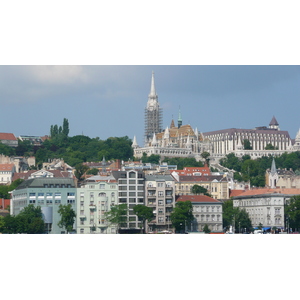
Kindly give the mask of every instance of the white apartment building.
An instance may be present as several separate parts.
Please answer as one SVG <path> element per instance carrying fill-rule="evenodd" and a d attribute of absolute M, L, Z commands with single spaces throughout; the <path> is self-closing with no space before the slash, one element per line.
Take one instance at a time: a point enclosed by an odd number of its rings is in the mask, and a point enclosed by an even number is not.
<path fill-rule="evenodd" d="M 98 234 L 115 234 L 117 229 L 117 225 L 108 223 L 105 218 L 105 213 L 111 210 L 111 206 L 118 204 L 118 190 L 116 180 L 111 176 L 102 176 L 99 175 L 90 177 L 86 183 L 77 189 L 77 234 L 87 234 L 91 233 Z"/>

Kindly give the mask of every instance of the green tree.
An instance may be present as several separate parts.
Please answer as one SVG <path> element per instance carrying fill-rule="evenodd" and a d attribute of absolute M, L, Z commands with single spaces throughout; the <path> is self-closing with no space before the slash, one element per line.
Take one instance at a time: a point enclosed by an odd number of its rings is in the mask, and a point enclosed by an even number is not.
<path fill-rule="evenodd" d="M 194 185 L 193 185 L 191 189 L 191 193 L 195 194 L 196 195 L 202 194 L 210 197 L 212 196 L 209 194 L 207 189 L 203 187 L 196 184 Z"/>
<path fill-rule="evenodd" d="M 223 228 L 224 228 L 228 230 L 230 226 L 231 225 L 235 225 L 233 224 L 237 214 L 238 214 L 238 209 L 233 207 L 233 200 L 231 199 L 229 200 L 224 201 L 223 206 Z"/>
<path fill-rule="evenodd" d="M 9 215 L 5 216 L 2 220 L 2 227 L 1 231 L 4 233 L 13 234 L 19 233 L 34 234 L 40 234 L 45 233 L 45 225 L 42 214 L 41 207 L 37 206 L 36 208 L 32 203 L 22 209 L 20 213 L 15 216 Z"/>
<path fill-rule="evenodd" d="M 207 234 L 209 234 L 211 231 L 208 226 L 206 223 L 203 229 L 203 232 Z"/>
<path fill-rule="evenodd" d="M 141 228 L 141 233 L 145 232 L 145 226 L 147 220 L 149 222 L 153 220 L 154 216 L 154 214 L 152 208 L 146 206 L 141 204 L 139 204 L 134 206 L 133 211 L 137 216 L 140 221 L 141 221 L 143 225 Z"/>
<path fill-rule="evenodd" d="M 97 175 L 99 172 L 100 171 L 96 168 L 91 168 L 93 169 L 89 169 L 86 173 L 86 174 L 91 175 Z"/>
<path fill-rule="evenodd" d="M 175 204 L 175 207 L 173 211 L 170 216 L 170 219 L 172 223 L 172 226 L 175 227 L 176 232 L 182 232 L 185 230 L 186 226 L 190 226 L 190 225 L 194 218 L 192 211 L 193 211 L 192 204 L 190 201 L 180 201 Z"/>
<path fill-rule="evenodd" d="M 210 153 L 205 151 L 206 152 L 201 153 L 201 157 L 204 159 L 206 164 L 209 165 L 209 159 Z"/>
<path fill-rule="evenodd" d="M 238 230 L 239 234 L 241 230 L 242 233 L 245 228 L 246 230 L 247 231 L 251 231 L 252 227 L 251 219 L 250 218 L 248 212 L 247 213 L 245 209 L 238 209 L 238 213 L 236 214 L 235 223 L 236 232 Z"/>
<path fill-rule="evenodd" d="M 288 220 L 290 228 L 300 228 L 300 196 L 298 195 L 299 196 L 294 196 L 290 198 L 290 199 L 285 206 L 284 211 L 285 209 L 285 215 Z"/>
<path fill-rule="evenodd" d="M 65 228 L 67 232 L 67 233 L 73 231 L 73 225 L 75 221 L 76 214 L 71 205 L 71 204 L 64 205 L 60 204 L 59 206 L 58 213 L 59 213 L 61 218 L 57 225 L 61 228 Z"/>
<path fill-rule="evenodd" d="M 253 149 L 249 140 L 248 139 L 244 139 L 243 143 L 245 151 L 246 150 L 252 150 Z"/>
<path fill-rule="evenodd" d="M 273 145 L 269 143 L 269 144 L 266 145 L 265 150 L 276 150 L 276 149 Z"/>
<path fill-rule="evenodd" d="M 89 169 L 90 168 L 86 165 L 81 164 L 77 164 L 75 167 L 76 171 L 75 169 L 75 176 L 78 180 L 80 182 L 84 180 L 83 176 Z"/>
<path fill-rule="evenodd" d="M 17 232 L 19 233 L 36 234 L 40 234 L 45 232 L 45 224 L 43 219 L 43 215 L 40 206 L 35 207 L 33 204 L 29 204 L 29 205 L 23 208 L 19 214 L 15 217 L 17 221 Z"/>
<path fill-rule="evenodd" d="M 127 219 L 127 215 L 128 209 L 127 204 L 118 204 L 120 205 L 115 205 L 111 207 L 111 210 L 105 213 L 105 216 L 108 222 L 109 222 L 116 225 L 117 227 L 117 231 L 115 232 L 119 233 L 119 229 L 123 223 L 126 223 Z"/>
<path fill-rule="evenodd" d="M 65 137 L 68 137 L 69 131 L 69 124 L 68 119 L 64 118 L 63 123 L 62 132 Z"/>

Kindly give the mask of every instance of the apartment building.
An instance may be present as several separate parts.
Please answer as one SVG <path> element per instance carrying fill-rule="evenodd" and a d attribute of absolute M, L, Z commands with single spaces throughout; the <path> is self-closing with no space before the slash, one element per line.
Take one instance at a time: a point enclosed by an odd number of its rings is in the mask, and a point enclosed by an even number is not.
<path fill-rule="evenodd" d="M 114 177 L 108 175 L 106 176 L 97 175 L 89 178 L 77 191 L 77 233 L 82 234 L 87 234 L 91 233 L 98 234 L 113 234 L 117 233 L 117 225 L 108 223 L 105 217 L 106 212 L 110 211 L 111 207 L 118 203 L 118 189 L 116 181 Z"/>
<path fill-rule="evenodd" d="M 174 208 L 175 204 L 175 182 L 174 178 L 170 175 L 145 175 L 145 205 L 152 208 L 155 216 L 155 219 L 147 224 L 146 229 L 146 233 L 153 232 L 174 232 L 170 219 L 170 215 Z"/>
<path fill-rule="evenodd" d="M 120 225 L 120 233 L 139 233 L 142 226 L 142 222 L 140 222 L 136 216 L 133 211 L 133 207 L 138 204 L 145 205 L 145 195 L 144 191 L 145 185 L 145 176 L 143 172 L 131 169 L 126 171 L 112 171 L 112 175 L 116 180 L 118 188 L 118 204 L 128 204 L 127 221 Z"/>

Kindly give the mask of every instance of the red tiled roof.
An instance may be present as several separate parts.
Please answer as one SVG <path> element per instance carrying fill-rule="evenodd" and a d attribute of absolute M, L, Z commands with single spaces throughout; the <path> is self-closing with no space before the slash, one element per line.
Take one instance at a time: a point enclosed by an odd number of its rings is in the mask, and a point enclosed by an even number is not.
<path fill-rule="evenodd" d="M 17 141 L 17 138 L 13 135 L 15 134 L 9 133 L 0 133 L 0 140 L 12 140 Z"/>
<path fill-rule="evenodd" d="M 204 181 L 207 182 L 213 181 L 215 179 L 219 181 L 224 177 L 222 175 L 200 176 L 184 176 L 180 175 L 179 178 L 179 180 L 180 182 L 185 181 L 196 182 L 200 182 Z"/>
<path fill-rule="evenodd" d="M 238 196 L 246 191 L 242 190 L 230 190 L 230 192 L 229 197 L 233 197 Z"/>
<path fill-rule="evenodd" d="M 12 171 L 14 166 L 14 164 L 0 164 L 0 171 Z"/>
<path fill-rule="evenodd" d="M 181 195 L 176 201 L 176 202 L 180 201 L 184 202 L 187 201 L 191 201 L 193 203 L 221 203 L 221 201 L 215 199 L 205 195 Z"/>
<path fill-rule="evenodd" d="M 259 195 L 268 194 L 272 194 L 276 193 L 283 194 L 297 195 L 298 193 L 300 196 L 300 188 L 263 188 L 259 189 L 260 188 L 256 189 L 250 190 L 244 192 L 237 196 L 239 197 L 246 196 Z"/>

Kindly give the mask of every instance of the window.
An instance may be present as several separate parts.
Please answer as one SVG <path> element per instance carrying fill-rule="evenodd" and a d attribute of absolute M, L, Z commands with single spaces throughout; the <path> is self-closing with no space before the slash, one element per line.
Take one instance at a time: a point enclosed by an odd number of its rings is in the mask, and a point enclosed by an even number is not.
<path fill-rule="evenodd" d="M 164 192 L 163 191 L 159 191 L 158 194 L 159 197 L 163 197 L 164 196 Z"/>
<path fill-rule="evenodd" d="M 158 200 L 158 205 L 161 206 L 163 205 L 163 200 Z"/>
<path fill-rule="evenodd" d="M 166 204 L 172 204 L 173 200 L 171 199 L 167 199 L 166 202 Z"/>
<path fill-rule="evenodd" d="M 61 198 L 61 193 L 59 192 L 57 192 L 54 194 L 55 198 Z"/>
<path fill-rule="evenodd" d="M 163 187 L 163 183 L 162 182 L 158 182 L 157 186 L 159 187 Z"/>
<path fill-rule="evenodd" d="M 72 204 L 75 203 L 75 199 L 68 199 L 67 202 L 68 204 Z M 60 200 L 59 199 L 59 201 L 60 201 Z"/>
<path fill-rule="evenodd" d="M 80 234 L 84 234 L 84 229 L 80 229 Z"/>
<path fill-rule="evenodd" d="M 136 184 L 136 180 L 129 180 L 129 184 Z"/>
<path fill-rule="evenodd" d="M 163 223 L 164 222 L 164 218 L 162 217 L 158 217 L 158 223 Z"/>
<path fill-rule="evenodd" d="M 100 184 L 99 187 L 101 189 L 105 189 L 105 184 Z"/>
<path fill-rule="evenodd" d="M 158 214 L 163 214 L 164 212 L 163 208 L 159 208 L 158 210 Z"/>
<path fill-rule="evenodd" d="M 130 172 L 129 174 L 129 178 L 136 178 L 136 173 L 134 172 Z"/>

